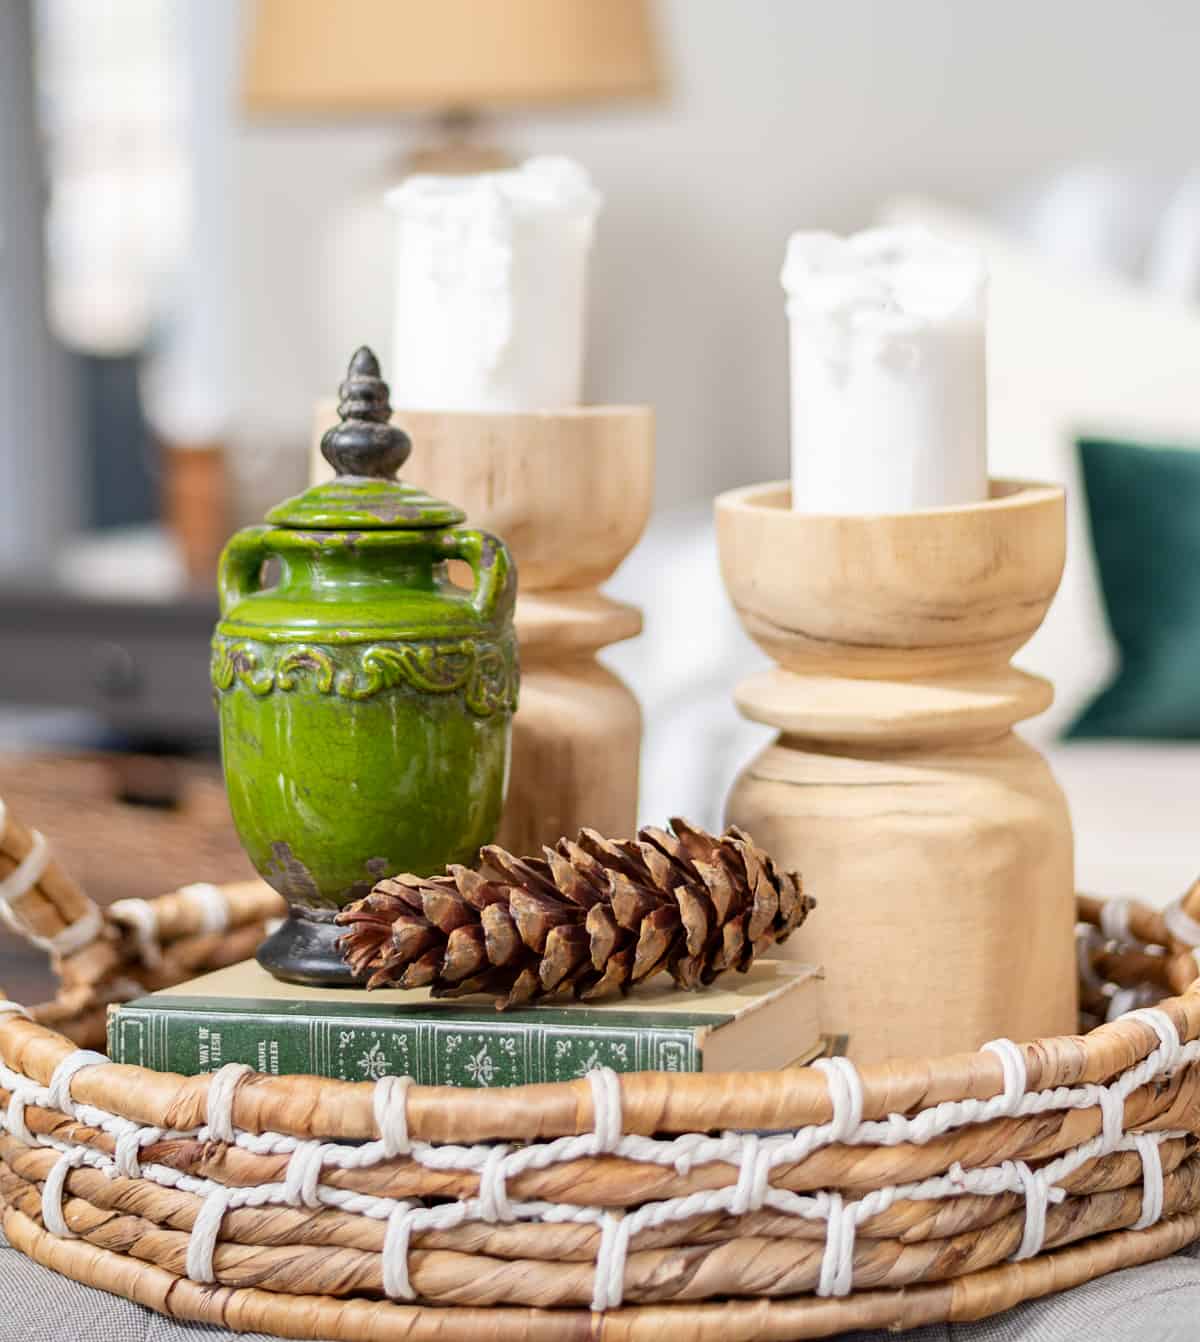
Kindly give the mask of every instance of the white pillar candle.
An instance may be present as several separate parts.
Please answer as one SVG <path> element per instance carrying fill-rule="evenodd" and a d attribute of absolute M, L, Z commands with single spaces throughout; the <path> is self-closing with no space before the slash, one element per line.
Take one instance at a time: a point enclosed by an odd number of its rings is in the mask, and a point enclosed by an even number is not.
<path fill-rule="evenodd" d="M 563 408 L 580 403 L 582 388 L 587 263 L 600 199 L 583 168 L 565 158 L 531 159 L 515 171 L 467 176 L 413 176 L 386 199 L 396 215 L 398 252 L 394 344 L 387 370 L 393 404 L 399 407 L 485 411 L 525 411 Z"/>
<path fill-rule="evenodd" d="M 986 271 L 978 254 L 920 231 L 879 229 L 844 238 L 821 232 L 798 232 L 790 238 L 782 278 L 790 321 L 793 507 L 802 512 L 842 514 L 891 513 L 977 501 L 987 498 L 985 348 Z"/>

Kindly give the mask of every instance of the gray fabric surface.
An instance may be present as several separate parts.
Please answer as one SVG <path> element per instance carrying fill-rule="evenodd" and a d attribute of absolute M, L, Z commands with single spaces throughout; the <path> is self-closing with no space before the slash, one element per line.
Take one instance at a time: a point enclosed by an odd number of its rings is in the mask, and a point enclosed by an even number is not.
<path fill-rule="evenodd" d="M 971 1324 L 931 1326 L 902 1335 L 906 1342 L 1195 1342 L 1200 1336 L 1200 1248 L 1198 1244 L 1185 1254 L 1145 1267 L 1126 1270 L 1057 1296 L 1024 1304 L 996 1318 Z M 8 1245 L 0 1234 L 0 1342 L 233 1342 L 272 1342 L 258 1334 L 231 1333 L 226 1330 L 171 1321 L 120 1298 L 76 1284 L 29 1261 Z M 845 1342 L 894 1342 L 894 1332 L 844 1334 Z"/>

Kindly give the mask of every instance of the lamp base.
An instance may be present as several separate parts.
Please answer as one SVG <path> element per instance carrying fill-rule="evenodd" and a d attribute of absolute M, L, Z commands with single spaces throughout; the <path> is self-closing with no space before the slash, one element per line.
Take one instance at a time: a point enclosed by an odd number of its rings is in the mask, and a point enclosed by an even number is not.
<path fill-rule="evenodd" d="M 481 114 L 471 109 L 454 109 L 436 118 L 427 141 L 415 147 L 408 156 L 405 166 L 407 174 L 460 175 L 503 171 L 515 166 L 518 160 L 510 151 L 488 142 L 482 130 L 486 121 Z"/>

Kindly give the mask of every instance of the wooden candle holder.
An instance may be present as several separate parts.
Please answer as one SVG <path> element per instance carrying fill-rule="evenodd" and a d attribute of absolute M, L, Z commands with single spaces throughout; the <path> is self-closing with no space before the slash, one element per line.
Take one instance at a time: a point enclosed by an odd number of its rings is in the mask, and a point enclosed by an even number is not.
<path fill-rule="evenodd" d="M 396 410 L 393 417 L 412 437 L 414 449 L 402 477 L 437 496 L 454 499 L 475 525 L 502 536 L 515 558 L 520 579 L 515 621 L 521 656 L 520 704 L 513 725 L 513 757 L 508 799 L 497 841 L 513 852 L 531 852 L 587 825 L 609 834 L 631 834 L 636 830 L 641 726 L 639 703 L 624 682 L 595 659 L 600 648 L 639 634 L 642 612 L 597 591 L 636 545 L 648 521 L 653 494 L 653 413 L 648 407 L 604 407 L 532 413 L 486 413 Z M 333 402 L 318 407 L 315 441 L 337 417 Z M 312 475 L 322 477 L 324 463 L 315 455 Z"/>
<path fill-rule="evenodd" d="M 740 684 L 735 697 L 742 714 L 781 733 L 738 777 L 728 802 L 727 819 L 745 828 L 784 868 L 800 870 L 819 908 L 784 951 L 825 967 L 825 1029 L 849 1035 L 849 1054 L 858 1061 L 958 1052 L 1000 1035 L 1020 1040 L 1076 1031 L 1072 835 L 1066 802 L 1043 757 L 1011 731 L 1015 723 L 1045 710 L 1054 695 L 1049 682 L 1009 667 L 1009 659 L 1038 628 L 1059 584 L 1065 557 L 1065 498 L 1059 487 L 994 480 L 988 502 L 899 515 L 823 516 L 792 512 L 787 484 L 760 485 L 724 493 L 715 504 L 723 578 L 746 631 L 779 665 Z"/>

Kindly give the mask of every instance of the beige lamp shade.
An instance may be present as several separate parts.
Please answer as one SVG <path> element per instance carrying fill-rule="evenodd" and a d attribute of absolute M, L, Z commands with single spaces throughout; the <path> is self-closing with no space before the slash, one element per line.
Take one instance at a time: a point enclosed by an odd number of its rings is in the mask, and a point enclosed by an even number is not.
<path fill-rule="evenodd" d="M 368 116 L 403 109 L 478 109 L 486 106 L 576 102 L 650 95 L 658 91 L 660 76 L 648 0 L 258 0 L 245 80 L 245 105 L 252 116 Z"/>

